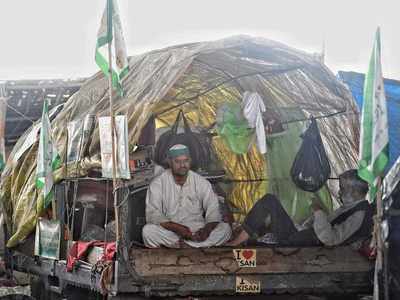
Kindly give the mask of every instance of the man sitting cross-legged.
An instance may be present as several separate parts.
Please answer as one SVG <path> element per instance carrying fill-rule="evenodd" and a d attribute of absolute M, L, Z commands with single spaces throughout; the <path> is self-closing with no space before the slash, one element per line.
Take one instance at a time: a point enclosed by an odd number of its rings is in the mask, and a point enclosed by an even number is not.
<path fill-rule="evenodd" d="M 189 150 L 185 145 L 177 144 L 170 148 L 168 152 L 168 161 L 170 168 L 152 180 L 147 193 L 146 202 L 146 224 L 142 232 L 144 243 L 147 247 L 156 248 L 162 246 L 176 248 L 189 246 L 196 248 L 218 246 L 228 241 L 231 236 L 231 230 L 229 224 L 222 222 L 218 199 L 212 189 L 211 185 L 205 178 L 190 170 L 191 162 Z"/>

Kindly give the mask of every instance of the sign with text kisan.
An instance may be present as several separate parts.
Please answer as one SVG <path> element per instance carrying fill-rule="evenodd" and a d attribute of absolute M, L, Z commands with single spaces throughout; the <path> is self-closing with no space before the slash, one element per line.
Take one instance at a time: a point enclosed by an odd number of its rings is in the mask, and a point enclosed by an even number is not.
<path fill-rule="evenodd" d="M 260 293 L 261 291 L 261 286 L 260 281 L 247 279 L 242 277 L 237 276 L 236 279 L 236 293 Z"/>
<path fill-rule="evenodd" d="M 244 268 L 242 267 L 246 267 L 251 268 L 256 267 L 256 249 L 234 249 L 233 251 L 234 257 L 238 263 L 239 267 Z"/>

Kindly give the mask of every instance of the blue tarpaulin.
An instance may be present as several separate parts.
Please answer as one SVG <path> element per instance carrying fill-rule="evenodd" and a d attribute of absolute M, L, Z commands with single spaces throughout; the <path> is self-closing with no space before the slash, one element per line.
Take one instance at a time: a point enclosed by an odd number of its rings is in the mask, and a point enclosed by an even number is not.
<path fill-rule="evenodd" d="M 384 79 L 384 84 L 387 102 L 389 129 L 389 164 L 388 169 L 393 165 L 400 153 L 400 81 L 389 79 Z M 349 88 L 361 111 L 363 100 L 364 74 L 353 72 L 338 71 L 338 76 Z"/>

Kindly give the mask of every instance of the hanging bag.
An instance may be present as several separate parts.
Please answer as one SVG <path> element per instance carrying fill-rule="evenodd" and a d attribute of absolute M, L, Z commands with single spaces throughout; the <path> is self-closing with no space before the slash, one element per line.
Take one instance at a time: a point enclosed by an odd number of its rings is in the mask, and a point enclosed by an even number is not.
<path fill-rule="evenodd" d="M 303 140 L 299 150 L 295 158 L 291 168 L 291 176 L 294 183 L 302 190 L 310 192 L 316 192 L 325 184 L 330 175 L 331 170 L 330 165 L 319 131 L 316 120 L 311 117 L 311 123 L 307 130 L 301 136 Z"/>
<path fill-rule="evenodd" d="M 198 133 L 193 132 L 183 112 L 179 111 L 178 115 L 170 130 L 162 134 L 157 142 L 155 149 L 155 156 L 154 158 L 156 162 L 164 167 L 167 167 L 166 161 L 168 150 L 171 147 L 176 144 L 181 144 L 186 145 L 189 149 L 192 161 L 192 170 L 200 169 L 198 168 L 205 170 L 211 159 L 211 155 L 210 144 L 207 138 Z M 183 122 L 183 133 L 178 133 L 179 124 L 181 123 L 181 119 Z"/>

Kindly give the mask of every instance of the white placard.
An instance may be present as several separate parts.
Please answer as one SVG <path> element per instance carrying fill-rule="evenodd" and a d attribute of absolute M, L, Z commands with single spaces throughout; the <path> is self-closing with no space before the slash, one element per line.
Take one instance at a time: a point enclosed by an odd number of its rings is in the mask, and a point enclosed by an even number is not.
<path fill-rule="evenodd" d="M 120 115 L 115 117 L 115 121 L 116 163 L 117 166 L 116 171 L 116 178 L 130 179 L 129 161 L 128 144 L 128 132 L 127 121 L 126 116 Z M 102 177 L 108 178 L 112 178 L 112 164 L 111 119 L 110 117 L 99 117 L 99 129 L 101 153 L 102 169 Z"/>

